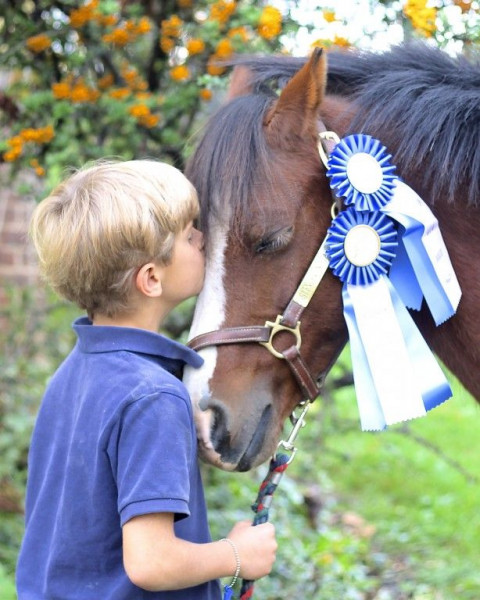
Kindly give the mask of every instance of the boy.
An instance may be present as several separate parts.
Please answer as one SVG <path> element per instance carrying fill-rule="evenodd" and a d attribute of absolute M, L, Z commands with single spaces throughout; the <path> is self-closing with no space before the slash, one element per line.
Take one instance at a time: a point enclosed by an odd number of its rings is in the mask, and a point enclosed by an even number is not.
<path fill-rule="evenodd" d="M 30 448 L 26 506 L 26 530 L 17 567 L 18 600 L 57 599 L 113 600 L 160 599 L 217 600 L 221 597 L 218 578 L 236 574 L 252 580 L 270 573 L 277 546 L 271 524 L 252 527 L 245 521 L 234 526 L 227 539 L 211 542 L 196 454 L 196 438 L 188 394 L 178 377 L 185 363 L 198 368 L 203 361 L 195 352 L 157 333 L 160 323 L 177 304 L 201 290 L 204 274 L 203 236 L 193 226 L 199 205 L 193 185 L 174 167 L 153 161 L 104 162 L 72 175 L 37 207 L 32 218 L 31 233 L 44 275 L 58 293 L 86 310 L 88 316 L 74 321 L 78 343 L 49 382 L 39 413 Z"/>

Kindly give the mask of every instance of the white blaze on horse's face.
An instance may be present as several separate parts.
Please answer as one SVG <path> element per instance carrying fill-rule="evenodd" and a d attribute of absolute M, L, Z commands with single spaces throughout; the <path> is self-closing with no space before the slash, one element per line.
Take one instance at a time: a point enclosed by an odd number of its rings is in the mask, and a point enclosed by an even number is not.
<path fill-rule="evenodd" d="M 191 339 L 200 334 L 221 328 L 225 318 L 225 291 L 223 285 L 224 263 L 224 254 L 227 238 L 228 228 L 218 223 L 210 229 L 206 250 L 207 260 L 205 278 L 203 289 L 198 298 L 189 337 Z M 183 380 L 190 394 L 201 452 L 212 464 L 221 464 L 220 457 L 213 448 L 210 438 L 213 414 L 208 408 L 211 392 L 209 388 L 209 381 L 213 375 L 215 369 L 217 357 L 217 349 L 214 345 L 199 351 L 205 363 L 199 370 L 186 366 L 184 373 Z"/>

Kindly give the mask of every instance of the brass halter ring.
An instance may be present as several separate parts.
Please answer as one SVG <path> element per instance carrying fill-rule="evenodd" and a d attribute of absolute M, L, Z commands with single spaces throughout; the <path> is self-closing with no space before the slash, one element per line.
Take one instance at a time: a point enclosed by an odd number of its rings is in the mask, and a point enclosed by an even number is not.
<path fill-rule="evenodd" d="M 281 324 L 283 317 L 282 315 L 277 315 L 275 322 L 270 321 L 266 321 L 265 326 L 271 328 L 270 336 L 268 342 L 260 342 L 260 344 L 270 351 L 271 354 L 277 358 L 282 359 L 286 357 L 273 346 L 273 339 L 275 335 L 281 331 L 286 331 L 290 333 L 295 337 L 297 350 L 300 350 L 301 344 L 300 321 L 297 322 L 294 328 L 286 326 Z"/>

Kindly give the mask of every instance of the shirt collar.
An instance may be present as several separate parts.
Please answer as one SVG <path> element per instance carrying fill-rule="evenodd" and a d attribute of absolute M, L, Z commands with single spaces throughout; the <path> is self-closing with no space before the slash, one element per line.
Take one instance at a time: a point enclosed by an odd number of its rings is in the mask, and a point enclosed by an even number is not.
<path fill-rule="evenodd" d="M 81 351 L 87 353 L 98 353 L 124 351 L 128 351 L 151 355 L 160 358 L 172 359 L 196 368 L 200 367 L 204 361 L 195 351 L 158 333 L 137 328 L 110 326 L 93 326 L 92 322 L 86 317 L 82 317 L 75 320 L 73 327 L 78 337 L 78 346 Z"/>

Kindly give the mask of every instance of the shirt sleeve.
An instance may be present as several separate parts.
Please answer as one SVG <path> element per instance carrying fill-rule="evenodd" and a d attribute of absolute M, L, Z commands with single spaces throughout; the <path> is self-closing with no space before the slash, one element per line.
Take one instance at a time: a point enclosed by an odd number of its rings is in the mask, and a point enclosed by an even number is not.
<path fill-rule="evenodd" d="M 195 450 L 191 419 L 185 399 L 172 393 L 159 392 L 144 397 L 130 404 L 124 409 L 115 434 L 111 436 L 108 452 L 118 491 L 118 510 L 122 525 L 134 516 L 159 512 L 174 512 L 176 520 L 189 516 L 190 470 L 193 463 Z"/>

